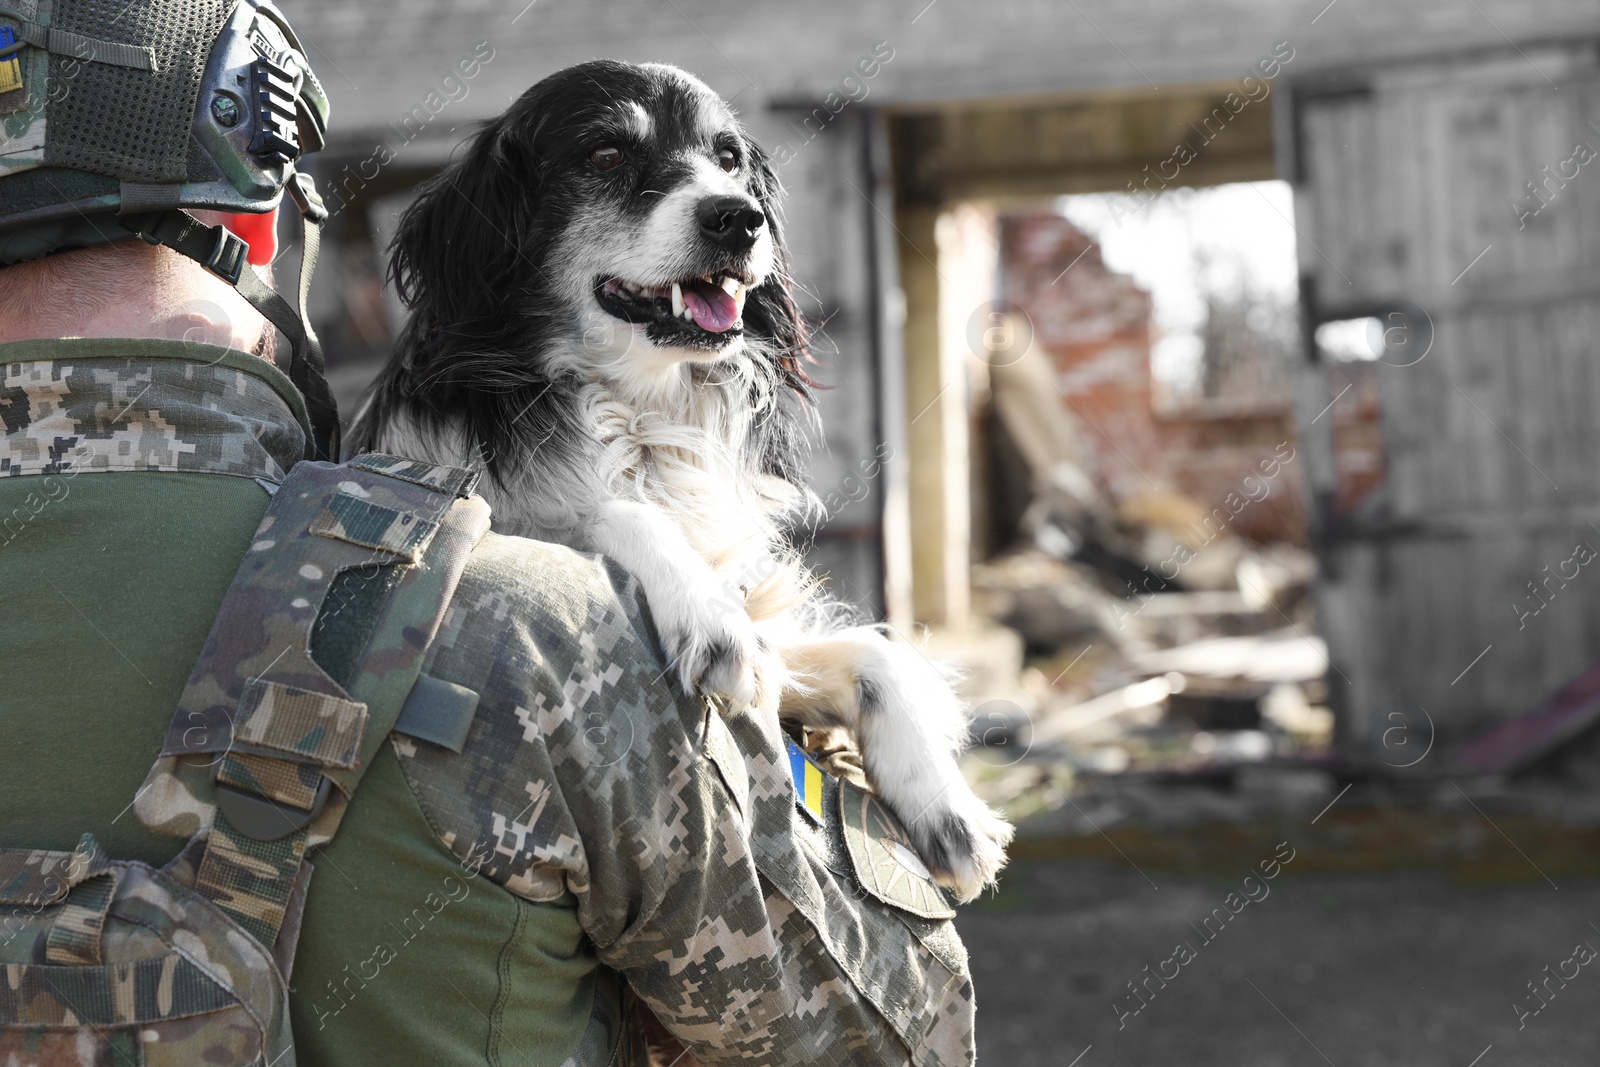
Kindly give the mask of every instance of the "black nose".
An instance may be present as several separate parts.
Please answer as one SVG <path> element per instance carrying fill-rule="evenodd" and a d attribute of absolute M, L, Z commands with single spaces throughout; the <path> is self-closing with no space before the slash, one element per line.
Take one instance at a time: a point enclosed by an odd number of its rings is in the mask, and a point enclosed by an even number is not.
<path fill-rule="evenodd" d="M 735 251 L 745 251 L 753 246 L 766 222 L 765 215 L 753 200 L 742 196 L 729 195 L 704 198 L 697 206 L 696 215 L 703 232 L 713 242 Z"/>

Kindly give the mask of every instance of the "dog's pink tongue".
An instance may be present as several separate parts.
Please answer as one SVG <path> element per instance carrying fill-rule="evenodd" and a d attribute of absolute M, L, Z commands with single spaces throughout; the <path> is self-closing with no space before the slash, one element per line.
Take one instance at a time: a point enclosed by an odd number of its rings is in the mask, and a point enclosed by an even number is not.
<path fill-rule="evenodd" d="M 683 286 L 683 298 L 686 306 L 697 325 L 708 331 L 720 333 L 730 329 L 739 318 L 739 310 L 733 297 L 719 287 L 697 279 Z"/>

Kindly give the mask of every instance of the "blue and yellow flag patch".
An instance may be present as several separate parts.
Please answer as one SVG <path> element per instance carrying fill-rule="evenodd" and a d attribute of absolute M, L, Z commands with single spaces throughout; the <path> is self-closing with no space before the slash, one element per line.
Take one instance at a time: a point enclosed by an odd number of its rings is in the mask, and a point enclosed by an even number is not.
<path fill-rule="evenodd" d="M 0 53 L 9 53 L 0 58 L 0 93 L 15 91 L 23 87 L 22 73 L 19 52 L 15 49 L 17 42 L 13 28 L 8 25 L 0 25 Z"/>
<path fill-rule="evenodd" d="M 791 738 L 787 743 L 792 776 L 795 786 L 798 806 L 817 824 L 823 824 L 823 789 L 824 775 L 822 771 Z"/>

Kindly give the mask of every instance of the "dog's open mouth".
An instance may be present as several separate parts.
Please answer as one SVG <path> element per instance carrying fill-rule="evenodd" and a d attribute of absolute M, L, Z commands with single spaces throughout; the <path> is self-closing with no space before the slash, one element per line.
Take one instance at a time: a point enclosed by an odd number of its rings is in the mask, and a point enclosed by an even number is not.
<path fill-rule="evenodd" d="M 599 305 L 611 315 L 626 321 L 651 326 L 650 336 L 657 341 L 692 342 L 698 347 L 718 346 L 743 333 L 742 316 L 748 285 L 733 275 L 708 275 L 683 279 L 664 286 L 647 286 L 614 277 L 600 279 L 594 292 Z"/>

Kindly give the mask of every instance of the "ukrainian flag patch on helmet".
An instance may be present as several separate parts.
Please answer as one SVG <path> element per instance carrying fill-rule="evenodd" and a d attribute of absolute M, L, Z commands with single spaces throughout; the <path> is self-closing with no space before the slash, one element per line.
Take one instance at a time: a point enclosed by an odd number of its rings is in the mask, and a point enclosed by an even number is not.
<path fill-rule="evenodd" d="M 823 788 L 824 776 L 821 770 L 792 739 L 787 742 L 792 775 L 795 786 L 798 806 L 817 824 L 823 824 Z"/>
<path fill-rule="evenodd" d="M 20 52 L 16 47 L 17 41 L 13 27 L 8 25 L 0 25 L 0 62 L 0 94 L 22 89 L 23 83 L 20 56 Z"/>

